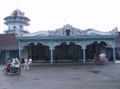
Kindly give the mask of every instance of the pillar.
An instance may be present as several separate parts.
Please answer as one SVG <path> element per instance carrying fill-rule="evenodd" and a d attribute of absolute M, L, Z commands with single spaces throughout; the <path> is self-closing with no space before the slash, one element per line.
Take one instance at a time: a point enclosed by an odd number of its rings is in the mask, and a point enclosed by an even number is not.
<path fill-rule="evenodd" d="M 49 63 L 53 64 L 53 50 L 51 48 L 51 62 Z"/>
<path fill-rule="evenodd" d="M 26 50 L 29 50 L 29 55 L 31 59 L 32 57 L 32 45 L 29 45 L 29 48 Z"/>
<path fill-rule="evenodd" d="M 81 44 L 83 51 L 83 63 L 86 63 L 86 48 L 87 42 L 83 40 L 81 43 Z"/>
<path fill-rule="evenodd" d="M 22 45 L 19 41 L 19 58 L 21 64 L 22 58 Z"/>
<path fill-rule="evenodd" d="M 113 53 L 113 60 L 115 63 L 116 57 L 115 46 L 115 40 L 114 40 L 112 45 Z"/>
<path fill-rule="evenodd" d="M 83 63 L 86 63 L 86 47 L 84 47 L 86 46 L 82 47 L 83 51 Z"/>
<path fill-rule="evenodd" d="M 10 51 L 6 50 L 6 52 L 5 61 L 9 60 L 7 59 L 10 58 Z"/>
<path fill-rule="evenodd" d="M 49 48 L 50 46 L 50 56 L 51 58 L 50 63 L 53 64 L 53 53 L 54 47 L 52 42 L 51 41 Z"/>

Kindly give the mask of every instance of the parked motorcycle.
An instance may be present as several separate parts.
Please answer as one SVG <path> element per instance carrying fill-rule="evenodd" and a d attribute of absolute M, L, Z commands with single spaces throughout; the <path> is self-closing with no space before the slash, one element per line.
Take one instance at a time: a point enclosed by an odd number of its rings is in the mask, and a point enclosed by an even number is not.
<path fill-rule="evenodd" d="M 3 72 L 6 76 L 6 74 L 11 74 L 11 73 L 15 74 L 20 75 L 21 71 L 21 69 L 19 68 L 13 68 L 9 67 L 5 67 L 3 68 Z"/>

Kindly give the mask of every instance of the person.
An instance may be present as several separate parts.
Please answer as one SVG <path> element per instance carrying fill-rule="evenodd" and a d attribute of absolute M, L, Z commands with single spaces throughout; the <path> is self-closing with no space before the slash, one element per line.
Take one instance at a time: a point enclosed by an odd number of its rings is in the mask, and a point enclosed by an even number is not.
<path fill-rule="evenodd" d="M 25 58 L 24 61 L 24 69 L 29 69 L 29 65 L 28 62 L 29 62 L 27 58 Z"/>
<path fill-rule="evenodd" d="M 16 72 L 17 69 L 20 68 L 19 60 L 16 58 L 12 58 L 12 60 L 9 59 L 7 62 L 7 63 L 6 67 L 8 71 L 15 72 Z"/>
<path fill-rule="evenodd" d="M 12 58 L 11 65 L 12 68 L 16 67 L 15 66 L 15 58 Z"/>
<path fill-rule="evenodd" d="M 28 65 L 31 66 L 32 64 L 32 60 L 33 59 L 29 58 Z"/>
<path fill-rule="evenodd" d="M 18 59 L 19 58 L 15 58 L 15 68 L 17 68 L 15 69 L 20 68 L 20 63 Z"/>
<path fill-rule="evenodd" d="M 100 59 L 100 62 L 103 64 L 107 63 L 107 59 L 105 55 L 105 53 L 104 55 L 103 53 L 99 55 Z"/>
<path fill-rule="evenodd" d="M 12 60 L 10 59 L 8 59 L 6 65 L 6 66 L 9 70 L 11 68 L 11 64 Z"/>
<path fill-rule="evenodd" d="M 12 69 L 12 71 L 15 71 L 15 61 L 16 63 L 15 58 L 12 58 L 12 61 L 10 63 L 10 69 Z"/>

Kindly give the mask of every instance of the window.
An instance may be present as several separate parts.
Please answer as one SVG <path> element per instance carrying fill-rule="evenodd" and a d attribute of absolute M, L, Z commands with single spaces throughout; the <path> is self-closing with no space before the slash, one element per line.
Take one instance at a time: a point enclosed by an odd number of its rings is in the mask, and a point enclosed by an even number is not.
<path fill-rule="evenodd" d="M 24 26 L 20 25 L 20 29 L 24 28 L 22 27 Z"/>
<path fill-rule="evenodd" d="M 16 26 L 14 26 L 13 29 L 16 29 Z"/>
<path fill-rule="evenodd" d="M 70 29 L 66 29 L 66 35 L 69 36 L 70 34 Z"/>

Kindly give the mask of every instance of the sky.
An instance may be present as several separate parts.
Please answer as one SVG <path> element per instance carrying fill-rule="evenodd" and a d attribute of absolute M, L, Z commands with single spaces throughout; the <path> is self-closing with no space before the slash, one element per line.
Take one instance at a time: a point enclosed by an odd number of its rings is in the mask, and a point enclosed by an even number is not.
<path fill-rule="evenodd" d="M 120 0 L 0 0 L 0 33 L 3 33 L 7 28 L 6 24 L 5 26 L 3 18 L 10 15 L 15 9 L 19 9 L 26 14 L 24 15 L 28 17 L 29 17 L 31 21 L 30 22 L 30 27 L 29 25 L 26 29 L 30 32 L 44 31 L 53 30 L 63 27 L 65 24 L 69 24 L 76 28 L 78 28 L 82 30 L 87 30 L 85 29 L 91 28 L 99 31 L 106 32 L 110 31 L 116 27 L 118 27 L 119 32 L 120 30 Z"/>

